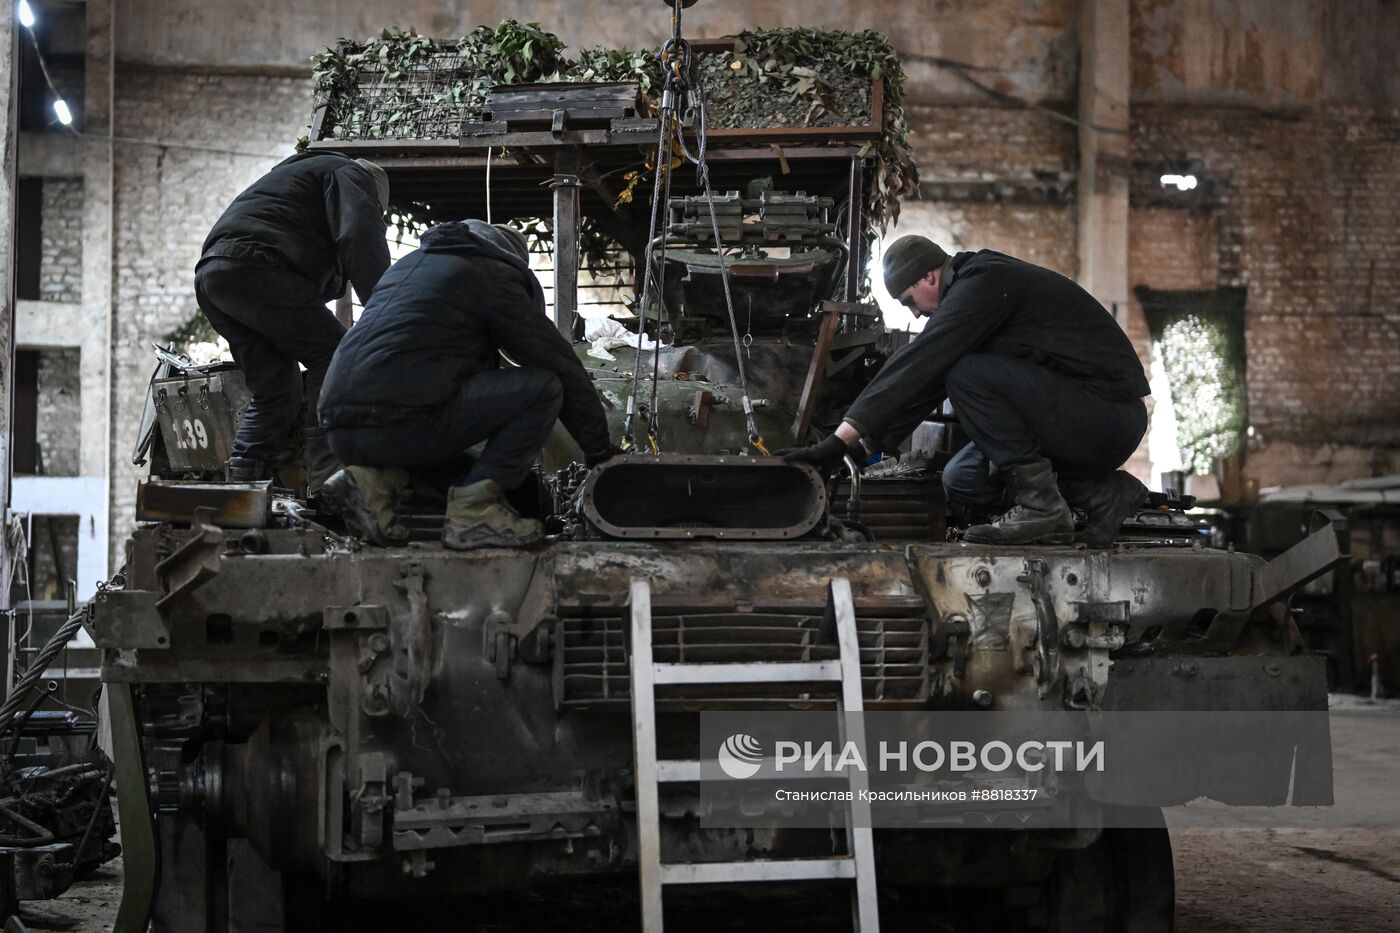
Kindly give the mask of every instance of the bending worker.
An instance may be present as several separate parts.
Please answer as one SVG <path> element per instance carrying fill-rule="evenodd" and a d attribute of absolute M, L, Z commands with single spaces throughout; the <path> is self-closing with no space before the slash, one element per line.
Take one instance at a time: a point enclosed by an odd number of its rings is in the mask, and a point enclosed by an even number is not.
<path fill-rule="evenodd" d="M 348 467 L 328 480 L 322 498 L 361 538 L 383 546 L 404 541 L 408 533 L 393 517 L 394 499 L 408 484 L 407 466 L 458 469 L 460 478 L 449 490 L 443 545 L 456 549 L 529 544 L 541 539 L 542 523 L 516 514 L 502 494 L 523 482 L 558 418 L 579 444 L 590 467 L 614 454 L 603 408 L 589 376 L 570 345 L 546 315 L 541 287 L 528 266 L 525 237 L 513 228 L 470 220 L 443 224 L 425 231 L 419 248 L 396 262 L 337 351 L 323 390 L 320 413 L 333 450 Z M 485 440 L 485 450 L 473 464 L 469 449 Z M 502 351 L 517 365 L 502 365 Z"/>
<path fill-rule="evenodd" d="M 1107 546 L 1146 491 L 1142 484 L 1119 468 L 1137 447 L 1146 430 L 1148 384 L 1135 350 L 1109 312 L 1084 290 L 1065 276 L 994 251 L 961 252 L 951 257 L 926 237 L 908 235 L 895 241 L 883 257 L 885 287 L 917 316 L 930 316 L 921 334 L 894 354 L 848 410 L 837 432 L 817 444 L 788 453 L 789 458 L 829 468 L 863 437 L 874 448 L 892 449 L 947 397 L 972 443 L 953 458 L 943 475 L 948 498 L 988 508 L 1001 501 L 1009 486 L 1012 507 L 989 525 L 971 526 L 964 540 L 986 544 L 1070 543 L 1074 531 L 1070 504 L 1089 514 L 1084 540 L 1093 546 Z"/>
<path fill-rule="evenodd" d="M 387 174 L 375 164 L 333 153 L 297 154 L 281 162 L 234 200 L 208 234 L 196 272 L 196 296 L 200 308 L 217 332 L 226 338 L 253 396 L 238 427 L 226 473 L 229 482 L 250 482 L 271 478 L 273 466 L 286 457 L 289 432 L 300 410 L 304 418 L 308 493 L 314 495 L 323 481 L 337 469 L 316 416 L 318 395 L 328 366 L 345 330 L 325 304 L 343 294 L 347 277 L 364 304 L 390 263 L 385 234 L 389 189 Z M 307 368 L 304 385 L 298 362 Z"/>

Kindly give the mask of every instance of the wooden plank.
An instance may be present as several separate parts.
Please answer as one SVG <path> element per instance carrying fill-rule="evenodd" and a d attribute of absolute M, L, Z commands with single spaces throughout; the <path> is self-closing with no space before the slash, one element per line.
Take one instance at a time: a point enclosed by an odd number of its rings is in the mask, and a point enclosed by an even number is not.
<path fill-rule="evenodd" d="M 827 357 L 840 317 L 835 311 L 824 311 L 806 378 L 799 401 L 797 416 L 792 425 L 793 442 L 797 444 L 802 444 L 810 426 L 818 394 L 825 376 Z"/>
<path fill-rule="evenodd" d="M 316 107 L 310 127 L 309 136 L 309 141 L 313 144 L 321 140 L 322 136 L 324 121 L 328 108 L 328 103 L 322 103 Z"/>
<path fill-rule="evenodd" d="M 575 319 L 578 303 L 578 235 L 580 223 L 580 203 L 579 154 L 577 149 L 565 148 L 555 152 L 555 172 L 551 187 L 553 196 L 554 262 L 554 312 L 555 324 L 565 339 L 572 343 L 575 336 Z"/>

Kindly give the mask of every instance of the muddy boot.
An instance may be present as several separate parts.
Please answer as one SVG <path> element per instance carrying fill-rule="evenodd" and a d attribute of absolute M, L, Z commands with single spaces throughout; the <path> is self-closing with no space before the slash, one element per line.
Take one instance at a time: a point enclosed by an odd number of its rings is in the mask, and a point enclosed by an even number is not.
<path fill-rule="evenodd" d="M 459 550 L 486 547 L 508 547 L 532 544 L 542 539 L 543 527 L 539 521 L 523 518 L 505 501 L 499 484 L 493 480 L 482 480 L 466 486 L 454 486 L 449 489 L 446 517 L 442 538 L 444 547 Z"/>
<path fill-rule="evenodd" d="M 269 464 L 265 461 L 242 457 L 232 456 L 226 463 L 226 483 L 254 483 L 271 479 L 271 470 Z"/>
<path fill-rule="evenodd" d="M 309 427 L 304 430 L 303 455 L 305 467 L 306 494 L 308 498 L 319 498 L 319 492 L 324 483 L 333 475 L 342 469 L 342 465 L 331 450 L 324 429 Z"/>
<path fill-rule="evenodd" d="M 1099 479 L 1079 479 L 1063 480 L 1060 487 L 1063 495 L 1071 506 L 1086 513 L 1086 527 L 1076 536 L 1076 540 L 1094 548 L 1111 547 L 1124 520 L 1133 515 L 1147 494 L 1146 486 L 1122 469 Z"/>
<path fill-rule="evenodd" d="M 408 487 L 408 472 L 401 468 L 377 468 L 362 466 L 349 466 L 335 473 L 317 491 L 318 502 L 328 511 L 339 516 L 351 533 L 362 540 L 380 546 L 395 546 L 407 542 L 410 532 L 395 516 L 394 507 L 398 494 Z"/>
<path fill-rule="evenodd" d="M 1056 484 L 1056 478 L 1049 460 L 1043 459 L 1033 463 L 1012 468 L 1007 477 L 1015 500 L 1012 508 L 991 524 L 973 526 L 967 529 L 963 539 L 970 543 L 1012 545 L 1037 543 L 1052 544 L 1067 544 L 1072 543 L 1074 528 L 1072 515 Z"/>

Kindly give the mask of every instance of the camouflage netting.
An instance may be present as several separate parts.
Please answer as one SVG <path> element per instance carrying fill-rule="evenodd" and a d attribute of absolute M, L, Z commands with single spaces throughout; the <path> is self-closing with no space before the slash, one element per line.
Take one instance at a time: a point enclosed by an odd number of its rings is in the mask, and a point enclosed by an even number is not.
<path fill-rule="evenodd" d="M 1178 427 L 1178 445 L 1185 469 L 1196 474 L 1210 474 L 1214 461 L 1240 452 L 1247 423 L 1243 345 L 1243 289 L 1229 289 L 1201 292 L 1159 292 L 1139 287 L 1138 292 L 1153 337 L 1162 356 Z"/>
<path fill-rule="evenodd" d="M 657 104 L 663 79 L 654 52 L 590 47 L 570 58 L 559 38 L 536 25 L 507 20 L 494 28 L 482 26 L 458 40 L 433 40 L 405 30 L 388 30 L 363 44 L 345 41 L 313 57 L 313 78 L 318 106 L 325 105 L 319 137 L 345 140 L 457 138 L 466 124 L 477 120 L 491 86 L 544 81 L 637 81 L 649 105 Z M 873 237 L 897 220 L 899 199 L 914 193 L 918 173 L 909 148 L 902 104 L 903 70 L 886 36 L 879 33 L 824 31 L 809 29 L 773 29 L 740 33 L 732 50 L 702 54 L 698 63 L 711 128 L 860 126 L 871 122 L 871 82 L 883 79 L 883 139 L 874 146 L 880 161 L 876 183 L 868 193 L 867 234 Z"/>

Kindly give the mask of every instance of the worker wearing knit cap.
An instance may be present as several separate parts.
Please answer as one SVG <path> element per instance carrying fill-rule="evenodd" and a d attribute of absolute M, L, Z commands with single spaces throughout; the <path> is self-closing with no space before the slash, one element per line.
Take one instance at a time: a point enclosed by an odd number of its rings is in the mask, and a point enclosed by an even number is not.
<path fill-rule="evenodd" d="M 991 250 L 950 254 L 928 238 L 910 235 L 895 240 L 883 255 L 883 279 L 888 292 L 916 316 L 930 318 L 920 334 L 891 358 L 850 407 L 836 433 L 809 447 L 782 452 L 790 459 L 830 468 L 850 452 L 896 448 L 926 416 L 950 400 L 971 442 L 946 465 L 942 478 L 949 498 L 991 511 L 1011 505 L 995 522 L 967 529 L 966 541 L 992 544 L 1069 543 L 1074 533 L 1071 504 L 1089 517 L 1082 539 L 1093 546 L 1107 546 L 1146 490 L 1135 478 L 1117 468 L 1134 452 L 1146 431 L 1148 385 L 1135 349 L 1107 310 L 1075 282 L 1052 271 Z"/>
<path fill-rule="evenodd" d="M 389 203 L 389 177 L 380 165 L 330 152 L 308 152 L 285 159 L 239 195 L 218 220 L 205 241 L 195 275 L 196 300 L 216 332 L 226 338 L 253 397 L 238 426 L 226 472 L 230 482 L 253 482 L 272 478 L 273 467 L 286 458 L 291 430 L 300 413 L 302 417 L 307 491 L 314 496 L 322 482 L 339 468 L 316 416 L 320 386 L 345 329 L 326 305 L 345 293 L 348 279 L 364 304 L 389 266 L 385 216 Z"/>

